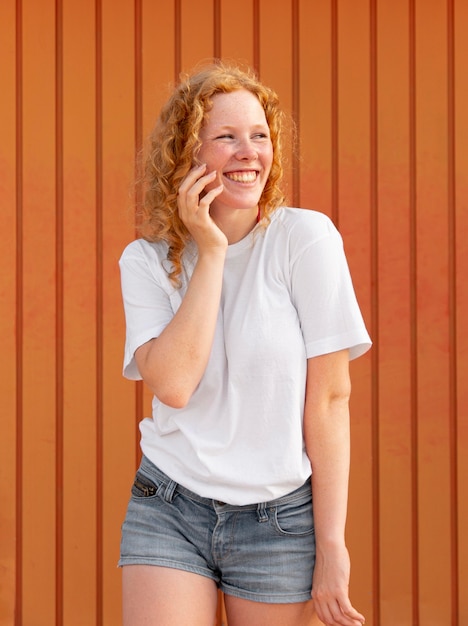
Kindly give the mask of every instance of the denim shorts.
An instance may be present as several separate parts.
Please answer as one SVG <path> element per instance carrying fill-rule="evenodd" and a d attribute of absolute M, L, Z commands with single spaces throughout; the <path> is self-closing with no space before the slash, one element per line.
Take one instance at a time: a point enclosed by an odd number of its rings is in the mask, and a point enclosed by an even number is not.
<path fill-rule="evenodd" d="M 249 600 L 268 603 L 295 603 L 310 600 L 313 570 L 315 561 L 315 541 L 310 478 L 302 487 L 283 497 L 265 503 L 237 506 L 201 497 L 173 481 L 144 456 L 132 487 L 131 497 L 122 529 L 121 551 L 119 566 L 142 564 L 175 568 L 211 578 L 224 593 Z"/>

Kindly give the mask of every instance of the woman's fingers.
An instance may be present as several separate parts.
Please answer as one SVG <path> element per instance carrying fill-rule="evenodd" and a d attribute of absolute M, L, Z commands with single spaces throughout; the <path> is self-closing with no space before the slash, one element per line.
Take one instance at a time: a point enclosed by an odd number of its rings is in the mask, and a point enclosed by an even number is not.
<path fill-rule="evenodd" d="M 194 168 L 190 171 L 182 182 L 179 188 L 178 195 L 179 200 L 183 202 L 188 201 L 194 204 L 198 205 L 199 196 L 205 188 L 216 176 L 216 171 L 213 171 L 207 174 L 204 173 L 207 165 L 203 164 Z"/>
<path fill-rule="evenodd" d="M 181 219 L 196 242 L 199 248 L 226 245 L 226 238 L 212 219 L 209 213 L 211 204 L 216 197 L 222 193 L 223 189 L 222 184 L 205 192 L 206 187 L 215 180 L 217 175 L 216 170 L 205 175 L 206 166 L 202 165 L 192 169 L 180 185 L 178 195 L 178 204 L 179 214 Z"/>
<path fill-rule="evenodd" d="M 178 196 L 178 206 L 181 213 L 185 211 L 190 212 L 197 212 L 201 203 L 200 196 L 207 186 L 216 178 L 217 172 L 213 171 L 204 175 L 205 165 L 201 165 L 191 170 L 179 187 Z M 206 207 L 206 199 L 202 206 Z"/>
<path fill-rule="evenodd" d="M 350 603 L 346 608 L 342 607 L 338 601 L 332 601 L 334 602 L 326 603 L 316 604 L 316 608 L 319 618 L 328 626 L 362 626 L 365 622 L 364 616 L 354 609 Z"/>

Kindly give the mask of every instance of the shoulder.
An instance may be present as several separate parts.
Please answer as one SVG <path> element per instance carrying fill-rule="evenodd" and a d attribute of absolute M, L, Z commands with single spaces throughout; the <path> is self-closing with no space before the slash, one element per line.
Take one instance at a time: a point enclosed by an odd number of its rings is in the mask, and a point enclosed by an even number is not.
<path fill-rule="evenodd" d="M 119 261 L 121 265 L 126 263 L 130 263 L 133 261 L 143 261 L 149 264 L 154 263 L 160 264 L 161 261 L 167 257 L 167 244 L 160 242 L 153 243 L 141 238 L 133 241 L 128 244 L 123 251 Z"/>
<path fill-rule="evenodd" d="M 290 239 L 306 242 L 312 244 L 326 237 L 336 237 L 340 238 L 338 231 L 330 218 L 323 213 L 310 209 L 287 207 L 280 207 L 273 215 L 270 226 L 272 230 L 283 231 L 287 236 Z"/>
<path fill-rule="evenodd" d="M 163 286 L 164 290 L 171 290 L 167 269 L 167 244 L 164 242 L 149 242 L 143 239 L 137 239 L 128 244 L 123 251 L 119 260 L 119 264 L 122 280 L 125 284 L 150 280 L 155 282 Z"/>

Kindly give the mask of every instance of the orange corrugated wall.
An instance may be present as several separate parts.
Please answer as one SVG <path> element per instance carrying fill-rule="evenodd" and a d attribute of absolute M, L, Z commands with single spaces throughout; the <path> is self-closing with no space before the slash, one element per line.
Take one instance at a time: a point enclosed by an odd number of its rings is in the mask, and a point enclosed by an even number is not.
<path fill-rule="evenodd" d="M 0 626 L 117 626 L 120 622 L 120 573 L 117 569 L 120 527 L 138 454 L 136 422 L 149 410 L 149 397 L 142 387 L 120 377 L 124 331 L 117 262 L 124 245 L 133 238 L 134 160 L 174 77 L 203 59 L 219 56 L 248 61 L 276 91 L 298 125 L 299 150 L 288 149 L 289 202 L 329 213 L 343 234 L 358 296 L 375 344 L 372 352 L 353 364 L 352 434 L 353 449 L 348 538 L 353 562 L 351 595 L 371 626 L 468 626 L 468 279 L 468 0 L 35 0 L 0 1 L 0 393 Z"/>

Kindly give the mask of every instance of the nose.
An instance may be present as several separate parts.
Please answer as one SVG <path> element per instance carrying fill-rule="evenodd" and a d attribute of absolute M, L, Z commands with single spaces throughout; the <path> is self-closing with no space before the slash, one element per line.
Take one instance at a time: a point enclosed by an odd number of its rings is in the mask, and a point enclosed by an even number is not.
<path fill-rule="evenodd" d="M 236 154 L 237 159 L 245 161 L 251 161 L 256 159 L 258 155 L 257 150 L 250 138 L 246 139 L 240 140 L 238 146 Z"/>

